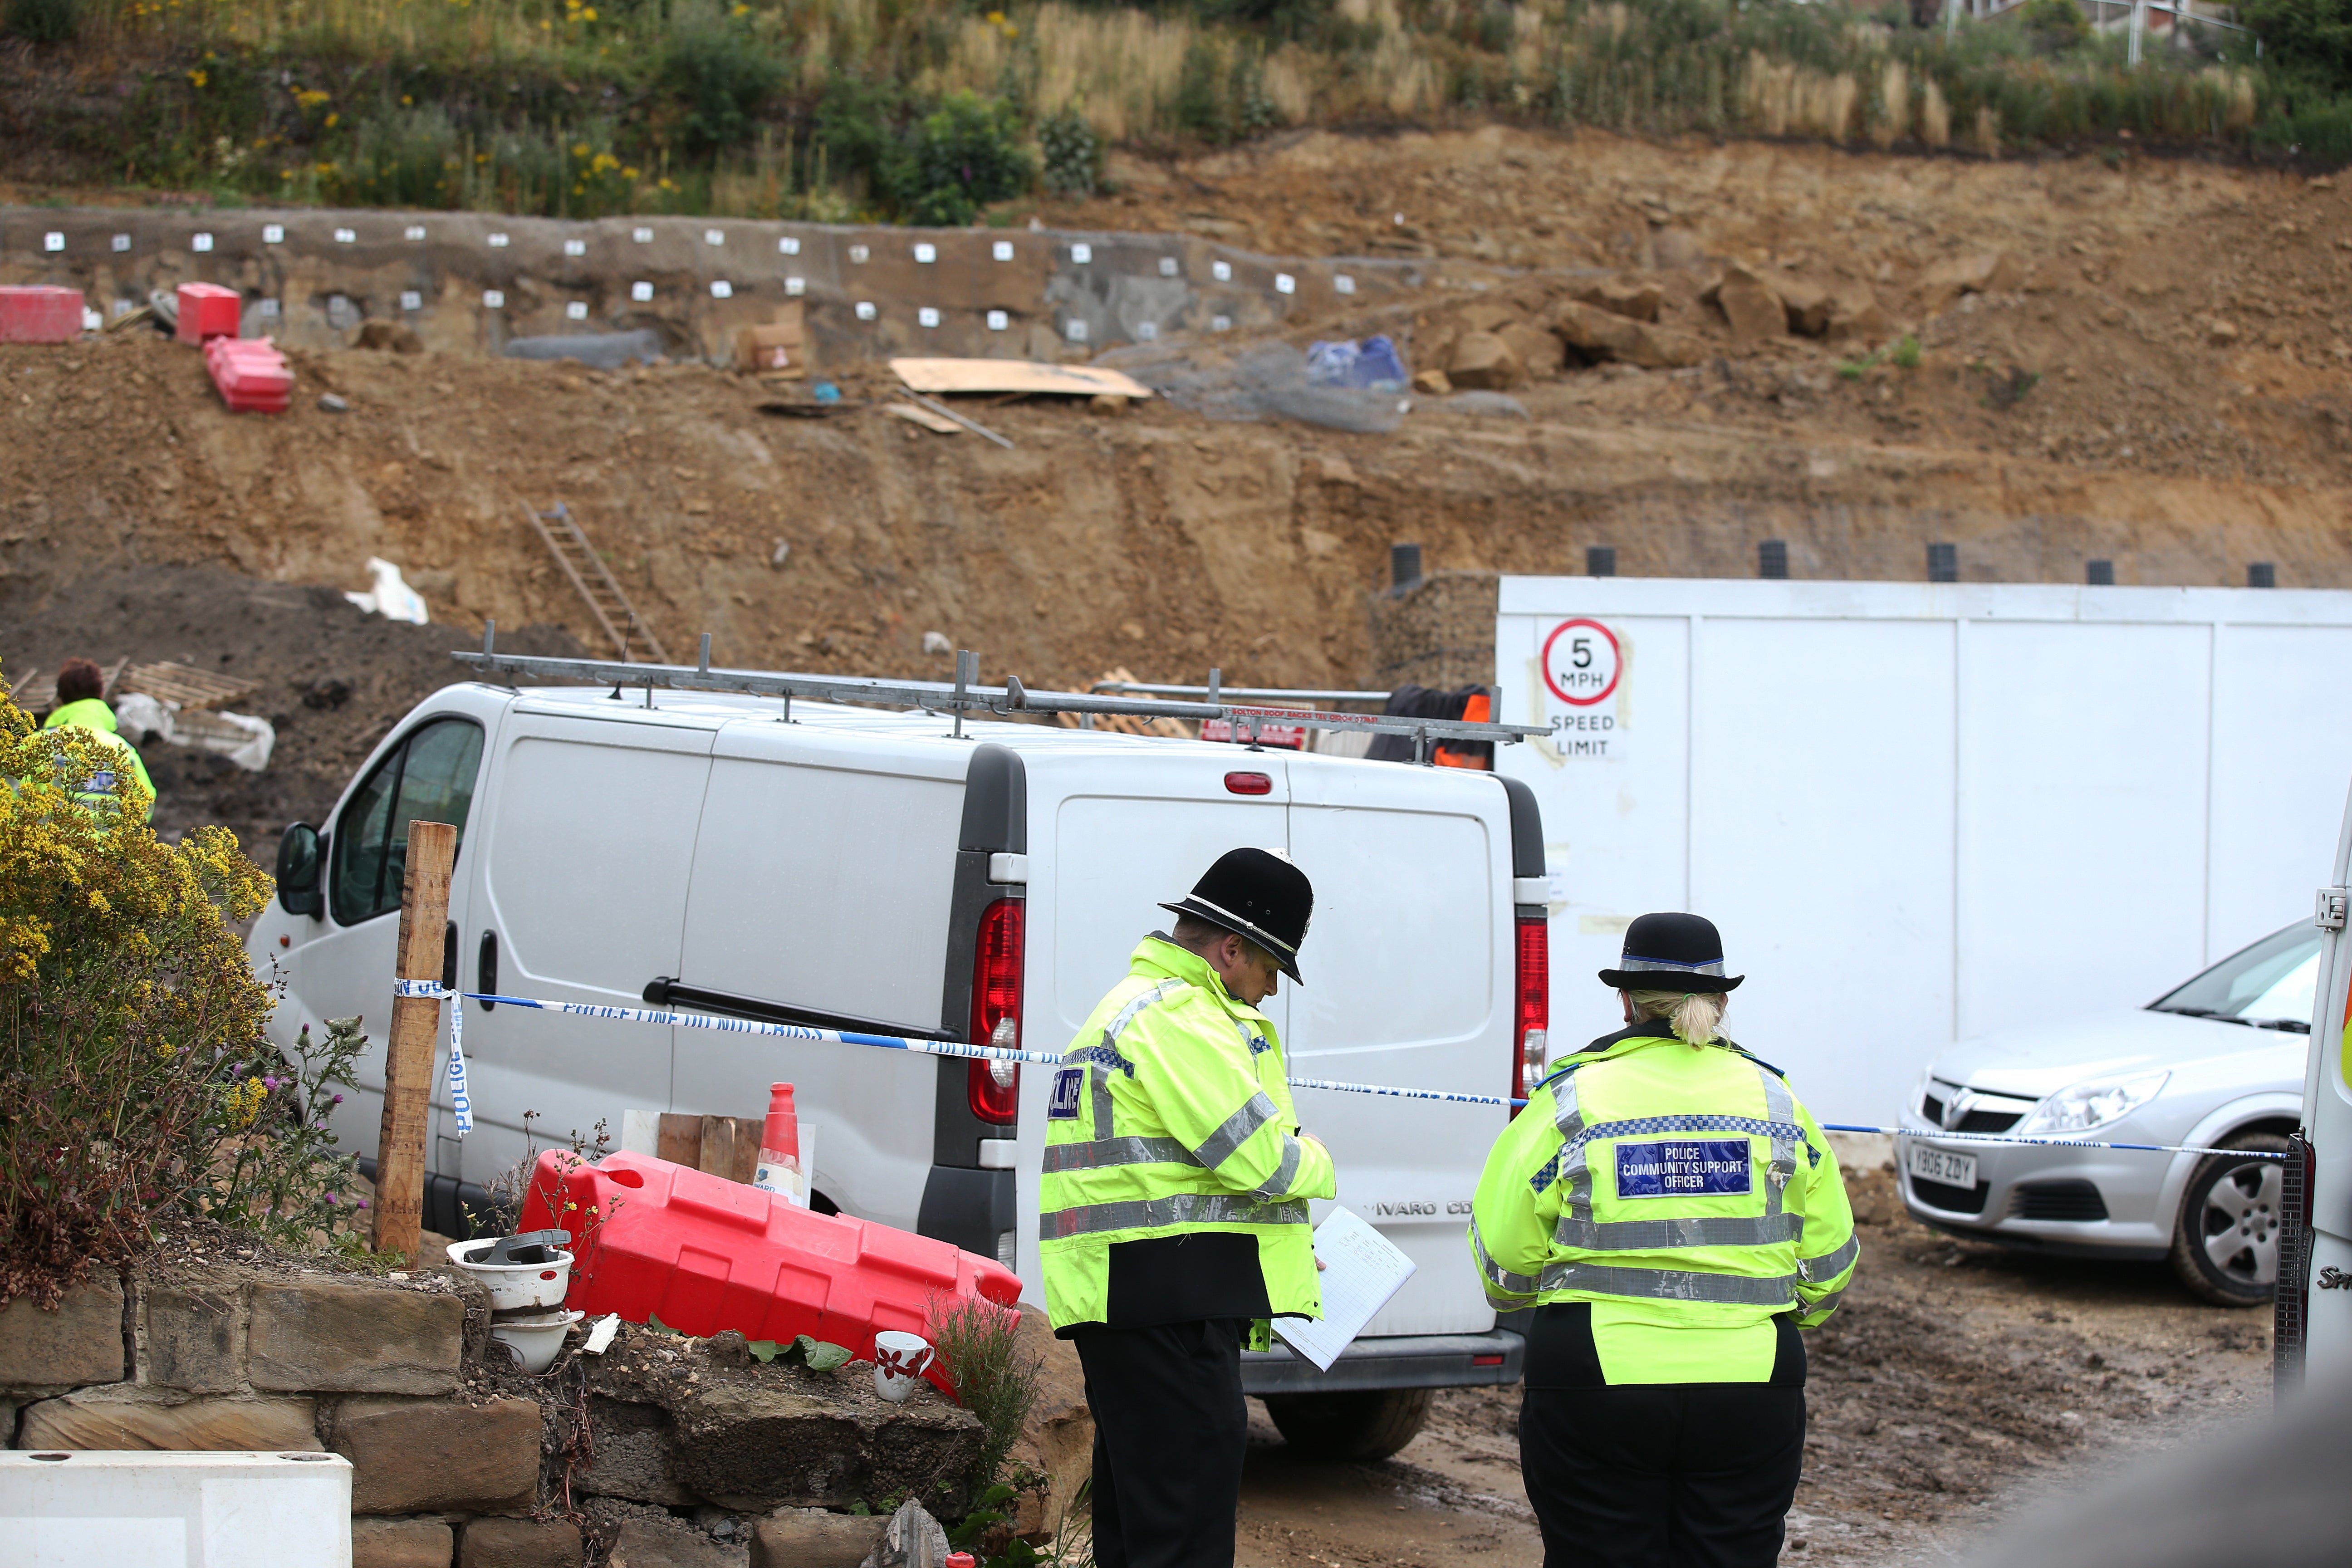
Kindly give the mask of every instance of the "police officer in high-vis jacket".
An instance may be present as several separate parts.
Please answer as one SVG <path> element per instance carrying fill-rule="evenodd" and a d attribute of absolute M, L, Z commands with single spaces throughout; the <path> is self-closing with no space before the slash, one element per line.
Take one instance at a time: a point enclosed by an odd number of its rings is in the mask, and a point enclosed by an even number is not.
<path fill-rule="evenodd" d="M 1626 1027 L 1558 1062 L 1490 1153 L 1475 1201 L 1469 1241 L 1490 1300 L 1501 1310 L 1531 1307 L 1520 1429 L 1523 1478 L 1543 1533 L 1547 1568 L 1768 1568 L 1777 1561 L 1803 1456 L 1805 1354 L 1798 1330 L 1825 1322 L 1854 1270 L 1859 1248 L 1836 1161 L 1824 1136 L 1777 1068 L 1745 1053 L 1718 1032 L 1731 989 L 1716 927 L 1697 915 L 1660 912 L 1632 922 L 1619 967 L 1599 976 L 1621 994 Z"/>
<path fill-rule="evenodd" d="M 1092 1486 L 1095 1559 L 1104 1568 L 1229 1568 L 1247 1427 L 1238 1358 L 1244 1341 L 1263 1348 L 1271 1317 L 1320 1315 L 1307 1199 L 1336 1194 L 1329 1154 L 1297 1124 L 1276 1030 L 1256 1004 L 1275 994 L 1281 973 L 1299 981 L 1297 954 L 1313 910 L 1309 879 L 1278 852 L 1242 847 L 1221 857 L 1180 903 L 1171 932 L 1149 935 L 1131 953 L 1129 973 L 1097 1005 L 1062 1058 L 1052 1086 L 1040 1194 L 1041 1258 L 1051 1322 L 1079 1352 L 1096 1428 Z"/>

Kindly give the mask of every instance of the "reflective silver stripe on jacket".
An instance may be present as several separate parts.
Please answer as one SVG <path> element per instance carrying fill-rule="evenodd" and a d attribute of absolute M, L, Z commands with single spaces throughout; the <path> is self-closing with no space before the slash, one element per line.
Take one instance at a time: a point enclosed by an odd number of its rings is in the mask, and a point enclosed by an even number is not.
<path fill-rule="evenodd" d="M 1800 1273 L 1807 1282 L 1834 1279 L 1855 1262 L 1859 1253 L 1859 1236 L 1850 1236 L 1844 1244 L 1828 1255 L 1810 1259 L 1800 1258 L 1798 1264 Z"/>
<path fill-rule="evenodd" d="M 1758 1070 L 1765 1099 L 1766 1119 L 1772 1126 L 1771 1161 L 1766 1173 L 1766 1215 L 1774 1216 L 1781 1213 L 1784 1189 L 1795 1173 L 1795 1144 L 1802 1130 L 1797 1123 L 1794 1100 L 1785 1082 L 1773 1073 L 1759 1066 Z"/>
<path fill-rule="evenodd" d="M 1255 1195 L 1265 1198 L 1276 1198 L 1285 1194 L 1295 1178 L 1303 1155 L 1303 1150 L 1297 1139 L 1286 1132 L 1282 1137 L 1283 1153 L 1276 1169 L 1265 1184 L 1254 1190 Z"/>
<path fill-rule="evenodd" d="M 1804 1221 L 1801 1215 L 1771 1211 L 1763 1216 L 1717 1216 L 1597 1222 L 1563 1215 L 1554 1229 L 1554 1240 L 1560 1246 L 1588 1251 L 1620 1251 L 1728 1246 L 1763 1246 L 1801 1240 Z"/>
<path fill-rule="evenodd" d="M 1591 1175 L 1583 1153 L 1585 1141 L 1584 1125 L 1579 1104 L 1575 1073 L 1570 1073 L 1559 1080 L 1553 1090 L 1555 1097 L 1555 1125 L 1564 1141 L 1559 1155 L 1556 1180 L 1568 1184 L 1563 1201 L 1563 1220 L 1591 1221 Z"/>
<path fill-rule="evenodd" d="M 1158 1199 L 1124 1201 L 1077 1206 L 1040 1215 L 1040 1234 L 1046 1239 L 1189 1224 L 1235 1223 L 1256 1225 L 1307 1224 L 1309 1209 L 1306 1199 L 1267 1201 L 1238 1194 L 1183 1194 Z"/>
<path fill-rule="evenodd" d="M 1626 1298 L 1786 1308 L 1797 1304 L 1798 1275 L 1756 1278 L 1714 1273 L 1616 1267 L 1570 1260 L 1548 1265 L 1539 1279 L 1543 1291 L 1570 1290 Z"/>
<path fill-rule="evenodd" d="M 1103 1030 L 1102 1047 L 1114 1052 L 1118 1037 L 1140 1012 L 1162 1001 L 1174 992 L 1187 987 L 1188 983 L 1171 976 L 1129 1000 Z M 1108 1079 L 1110 1069 L 1096 1060 L 1087 1063 L 1095 1142 L 1108 1142 L 1113 1136 L 1113 1108 Z"/>
<path fill-rule="evenodd" d="M 1192 1152 L 1202 1165 L 1213 1170 L 1232 1157 L 1256 1131 L 1277 1115 L 1277 1110 L 1268 1095 L 1261 1090 L 1217 1128 Z"/>
<path fill-rule="evenodd" d="M 1471 1221 L 1470 1231 L 1475 1253 L 1484 1277 L 1495 1288 L 1507 1293 L 1522 1296 L 1533 1294 L 1538 1287 L 1536 1278 L 1516 1274 L 1503 1268 L 1492 1256 L 1485 1246 L 1475 1215 Z"/>
<path fill-rule="evenodd" d="M 1048 1144 L 1044 1152 L 1043 1172 L 1049 1173 L 1097 1170 L 1133 1164 L 1165 1163 L 1193 1165 L 1198 1163 L 1192 1152 L 1174 1138 L 1128 1136 L 1086 1142 Z"/>
<path fill-rule="evenodd" d="M 1830 1292 L 1809 1304 L 1801 1304 L 1801 1317 L 1814 1318 L 1817 1314 L 1824 1316 L 1834 1310 L 1843 1293 L 1843 1289 Z"/>

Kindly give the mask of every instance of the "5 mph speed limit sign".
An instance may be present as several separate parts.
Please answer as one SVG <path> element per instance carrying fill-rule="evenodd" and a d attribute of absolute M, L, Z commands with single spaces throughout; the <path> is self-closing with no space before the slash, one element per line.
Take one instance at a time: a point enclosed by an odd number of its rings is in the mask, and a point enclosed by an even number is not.
<path fill-rule="evenodd" d="M 1622 651 L 1616 637 L 1599 621 L 1581 617 L 1563 621 L 1550 632 L 1543 646 L 1540 663 L 1544 680 L 1554 697 L 1573 708 L 1591 708 L 1609 699 L 1617 688 L 1622 669 Z"/>

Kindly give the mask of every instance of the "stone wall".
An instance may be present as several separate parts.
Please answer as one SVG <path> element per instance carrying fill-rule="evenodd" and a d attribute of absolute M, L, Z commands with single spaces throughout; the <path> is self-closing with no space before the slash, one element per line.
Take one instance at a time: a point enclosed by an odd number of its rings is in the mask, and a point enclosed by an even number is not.
<path fill-rule="evenodd" d="M 1175 332 L 1262 328 L 1345 302 L 1388 304 L 1421 289 L 1433 276 L 1426 262 L 1372 259 L 1315 260 L 1262 256 L 1194 237 L 1000 230 L 924 230 L 720 219 L 641 217 L 569 221 L 449 212 L 0 208 L 0 283 L 78 286 L 101 313 L 115 314 L 183 281 L 216 282 L 244 294 L 244 333 L 310 348 L 343 345 L 364 321 L 397 321 L 440 352 L 499 353 L 512 338 L 654 329 L 675 356 L 730 360 L 734 332 L 799 301 L 817 367 L 904 354 L 1053 359 Z"/>
<path fill-rule="evenodd" d="M 488 1300 L 478 1286 L 447 1268 L 373 1278 L 199 1259 L 79 1286 L 53 1314 L 22 1299 L 0 1310 L 0 1425 L 18 1448 L 334 1451 L 352 1463 L 355 1568 L 576 1568 L 585 1561 L 646 1568 L 742 1568 L 765 1541 L 768 1562 L 855 1568 L 873 1547 L 883 1521 L 843 1511 L 914 1496 L 950 1519 L 965 1510 L 964 1476 L 979 1448 L 977 1420 L 928 1386 L 895 1407 L 875 1395 L 865 1362 L 829 1374 L 756 1363 L 738 1334 L 697 1342 L 626 1326 L 601 1357 L 572 1352 L 537 1379 L 488 1360 Z M 1067 1494 L 1084 1476 L 1066 1472 L 1092 1429 L 1062 1390 L 1033 1449 Z"/>

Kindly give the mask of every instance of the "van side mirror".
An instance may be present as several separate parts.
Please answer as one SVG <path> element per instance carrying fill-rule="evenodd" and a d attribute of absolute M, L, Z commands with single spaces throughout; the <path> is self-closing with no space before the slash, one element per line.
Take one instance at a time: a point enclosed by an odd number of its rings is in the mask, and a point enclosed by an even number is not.
<path fill-rule="evenodd" d="M 321 837 L 312 826 L 298 822 L 287 827 L 278 850 L 276 875 L 278 900 L 289 913 L 318 918 L 324 909 Z"/>

